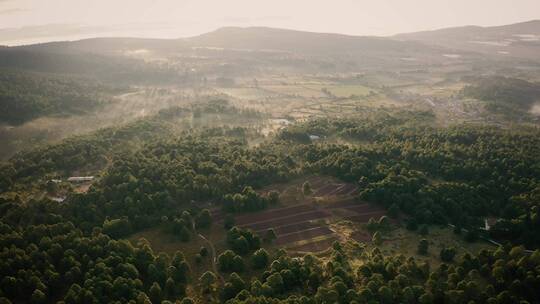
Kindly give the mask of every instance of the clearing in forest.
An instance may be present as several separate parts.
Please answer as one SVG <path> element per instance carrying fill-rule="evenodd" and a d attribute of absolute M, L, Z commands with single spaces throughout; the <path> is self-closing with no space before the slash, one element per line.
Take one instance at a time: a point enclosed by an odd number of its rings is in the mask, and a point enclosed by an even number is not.
<path fill-rule="evenodd" d="M 263 237 L 269 229 L 273 229 L 276 235 L 275 246 L 283 247 L 293 252 L 312 252 L 325 251 L 335 240 L 345 240 L 344 236 L 330 227 L 333 223 L 345 220 L 360 223 L 367 223 L 370 218 L 378 219 L 386 213 L 381 207 L 357 200 L 355 196 L 358 192 L 358 188 L 355 184 L 346 183 L 330 177 L 320 176 L 312 176 L 284 184 L 274 185 L 264 188 L 260 192 L 275 190 L 280 192 L 280 206 L 261 212 L 237 215 L 234 222 L 239 227 L 251 229 Z M 303 194 L 303 186 L 307 181 L 312 191 Z M 215 218 L 223 219 L 221 212 L 214 212 Z"/>

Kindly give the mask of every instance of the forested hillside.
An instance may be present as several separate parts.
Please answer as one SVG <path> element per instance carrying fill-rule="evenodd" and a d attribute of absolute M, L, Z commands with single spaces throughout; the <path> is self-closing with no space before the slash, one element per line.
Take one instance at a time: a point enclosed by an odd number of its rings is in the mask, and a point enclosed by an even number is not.
<path fill-rule="evenodd" d="M 390 37 L 370 37 L 259 27 L 226 27 L 190 38 L 174 39 L 126 38 L 96 38 L 0 48 L 0 304 L 25 303 L 91 304 L 98 303 L 165 304 L 223 303 L 230 304 L 370 304 L 540 303 L 540 70 L 538 21 L 504 27 L 469 27 Z M 10 6 L 16 1 L 0 1 L 0 16 Z M 26 29 L 0 30 L 15 35 Z M 93 29 L 76 25 L 77 33 Z M 319 26 L 332 28 L 325 18 Z M 140 13 L 154 16 L 153 9 Z M 258 20 L 251 15 L 246 24 Z"/>
<path fill-rule="evenodd" d="M 532 83 L 525 80 L 513 78 L 501 77 L 487 77 L 473 80 L 473 84 L 464 88 L 463 93 L 464 95 L 484 101 L 488 103 L 488 108 L 492 111 L 502 112 L 507 111 L 529 110 L 534 104 L 540 101 L 540 84 L 536 83 Z"/>
<path fill-rule="evenodd" d="M 38 151 L 20 154 L 3 167 L 3 193 L 0 208 L 2 218 L 0 295 L 5 303 L 34 302 L 96 303 L 105 302 L 161 303 L 165 301 L 188 303 L 196 301 L 244 303 L 494 303 L 537 302 L 540 253 L 524 251 L 539 247 L 538 192 L 540 138 L 538 129 L 524 127 L 510 130 L 461 125 L 443 129 L 430 126 L 433 114 L 413 112 L 386 112 L 346 119 L 320 119 L 289 127 L 257 146 L 248 145 L 253 135 L 249 129 L 234 127 L 175 131 L 173 121 L 195 110 L 177 109 L 122 127 L 105 129 L 89 136 L 74 138 Z M 269 208 L 281 201 L 278 195 L 255 192 L 273 183 L 282 183 L 307 174 L 330 175 L 359 186 L 358 199 L 376 203 L 400 217 L 407 228 L 443 226 L 450 223 L 467 231 L 466 239 L 494 238 L 508 245 L 455 257 L 451 247 L 441 250 L 441 261 L 434 265 L 411 257 L 384 254 L 379 250 L 354 241 L 336 243 L 322 255 L 309 254 L 293 257 L 273 246 L 271 237 L 232 227 L 228 218 L 224 225 L 206 208 L 209 201 L 223 208 L 227 216 Z M 142 240 L 135 244 L 122 239 L 136 232 L 156 227 L 176 236 L 187 247 L 199 234 L 217 230 L 227 238 L 217 262 L 219 270 L 201 268 L 212 263 L 206 246 L 195 257 L 178 252 L 173 254 L 154 252 L 147 241 Z M 99 177 L 86 193 L 75 193 L 65 184 L 53 185 L 48 181 L 86 167 L 89 172 L 97 170 Z M 230 112 L 234 110 L 218 102 L 198 110 L 199 115 Z M 61 193 L 66 186 L 67 198 L 61 203 L 37 195 L 40 191 Z M 486 215 L 501 218 L 490 232 L 479 230 Z M 309 139 L 314 133 L 325 140 Z M 235 115 L 256 115 L 237 111 Z"/>
<path fill-rule="evenodd" d="M 4 70 L 0 75 L 0 122 L 12 124 L 19 124 L 46 115 L 58 116 L 67 115 L 80 115 L 97 107 L 108 101 L 107 94 L 120 91 L 120 87 L 114 87 L 101 84 L 92 79 L 76 78 L 20 72 L 16 72 Z"/>

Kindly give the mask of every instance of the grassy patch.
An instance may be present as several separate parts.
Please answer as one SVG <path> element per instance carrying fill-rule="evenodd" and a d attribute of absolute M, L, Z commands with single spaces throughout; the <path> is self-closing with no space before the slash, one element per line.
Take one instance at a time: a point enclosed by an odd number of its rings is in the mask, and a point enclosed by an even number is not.
<path fill-rule="evenodd" d="M 465 253 L 471 253 L 475 254 L 484 249 L 495 249 L 493 245 L 482 241 L 478 241 L 473 243 L 469 243 L 464 240 L 463 236 L 454 234 L 452 230 L 448 228 L 430 227 L 429 235 L 423 236 L 415 232 L 412 232 L 400 227 L 393 230 L 388 233 L 384 234 L 384 241 L 382 245 L 378 246 L 384 254 L 402 254 L 406 256 L 413 256 L 420 260 L 427 261 L 433 265 L 437 265 L 441 263 L 440 256 L 440 250 L 444 247 L 455 247 L 457 252 L 456 258 Z M 421 239 L 425 239 L 429 241 L 428 255 L 418 255 L 417 250 L 418 243 Z M 370 249 L 374 247 L 373 243 L 366 244 Z"/>
<path fill-rule="evenodd" d="M 183 252 L 191 267 L 193 274 L 193 279 L 198 279 L 206 270 L 212 270 L 212 257 L 210 252 L 208 256 L 204 257 L 201 264 L 195 263 L 195 257 L 199 252 L 201 247 L 204 246 L 210 251 L 209 244 L 195 233 L 189 242 L 182 242 L 175 235 L 165 232 L 162 227 L 154 227 L 131 235 L 128 240 L 134 244 L 138 242 L 142 238 L 146 239 L 155 253 L 166 252 L 171 258 L 177 250 Z M 216 246 L 216 257 L 224 250 L 225 244 L 225 231 L 222 226 L 218 224 L 214 224 L 211 228 L 199 231 L 197 232 L 203 235 Z"/>
<path fill-rule="evenodd" d="M 359 85 L 341 85 L 337 86 L 332 86 L 327 88 L 332 94 L 338 97 L 349 97 L 354 95 L 355 96 L 365 96 L 370 94 L 370 92 L 376 93 L 377 92 L 373 89 L 365 86 Z"/>

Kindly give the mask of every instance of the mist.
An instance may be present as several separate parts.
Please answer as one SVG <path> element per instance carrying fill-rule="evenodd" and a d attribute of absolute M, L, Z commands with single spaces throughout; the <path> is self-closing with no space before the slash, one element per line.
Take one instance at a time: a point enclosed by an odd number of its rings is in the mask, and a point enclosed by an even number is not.
<path fill-rule="evenodd" d="M 512 23 L 540 18 L 540 2 L 533 0 L 509 1 L 505 0 L 493 1 L 484 0 L 472 1 L 461 0 L 453 1 L 440 0 L 432 1 L 426 0 L 404 1 L 392 0 L 376 1 L 358 1 L 342 0 L 329 2 L 297 1 L 257 1 L 237 0 L 224 2 L 220 1 L 162 0 L 155 1 L 141 0 L 92 1 L 76 0 L 55 0 L 45 1 L 23 0 L 0 0 L 0 44 L 9 45 L 16 45 L 59 40 L 72 40 L 94 37 L 133 37 L 174 38 L 194 36 L 226 26 L 263 26 L 319 32 L 325 32 L 355 35 L 386 36 L 401 33 L 436 29 L 446 27 L 469 25 L 492 26 Z"/>

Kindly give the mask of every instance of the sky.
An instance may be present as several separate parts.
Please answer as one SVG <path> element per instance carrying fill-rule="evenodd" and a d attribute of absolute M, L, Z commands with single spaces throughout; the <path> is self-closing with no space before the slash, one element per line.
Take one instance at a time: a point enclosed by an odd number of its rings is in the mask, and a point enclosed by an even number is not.
<path fill-rule="evenodd" d="M 224 26 L 263 26 L 320 32 L 343 33 L 341 34 L 387 36 L 400 33 L 467 25 L 493 26 L 540 19 L 540 0 L 331 0 L 160 0 L 0 0 L 0 45 L 15 45 L 60 40 L 72 40 L 91 37 L 114 36 L 169 38 L 189 37 L 211 31 Z"/>

